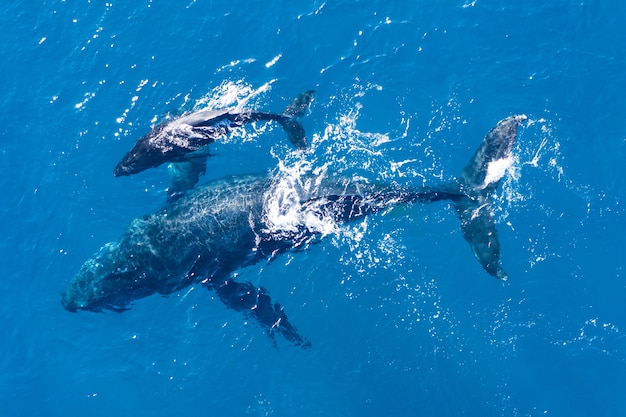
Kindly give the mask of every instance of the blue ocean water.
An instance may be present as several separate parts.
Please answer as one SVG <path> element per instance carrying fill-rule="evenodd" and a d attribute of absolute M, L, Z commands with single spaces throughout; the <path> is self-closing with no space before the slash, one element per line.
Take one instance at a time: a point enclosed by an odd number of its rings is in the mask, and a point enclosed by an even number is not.
<path fill-rule="evenodd" d="M 112 2 L 60 0 L 36 5 L 17 2 L 1 6 L 0 159 L 2 173 L 1 310 L 0 406 L 3 415 L 169 416 L 173 415 L 348 416 L 411 415 L 464 416 L 613 416 L 626 414 L 626 338 L 624 247 L 626 66 L 624 2 L 467 0 L 428 2 L 343 1 L 309 2 L 168 1 Z M 303 121 L 313 147 L 304 160 L 291 149 L 279 127 L 259 124 L 233 134 L 215 146 L 204 181 L 230 174 L 296 169 L 303 164 L 329 172 L 403 184 L 439 183 L 455 178 L 492 125 L 508 115 L 523 113 L 530 119 L 519 130 L 515 162 L 495 200 L 503 263 L 510 279 L 504 283 L 489 277 L 477 263 L 462 236 L 454 210 L 446 203 L 396 209 L 344 227 L 311 247 L 238 272 L 239 277 L 266 287 L 313 346 L 304 350 L 279 341 L 277 349 L 258 326 L 223 305 L 199 285 L 165 297 L 153 296 L 137 301 L 126 313 L 69 313 L 61 307 L 60 294 L 84 262 L 105 243 L 118 239 L 132 219 L 157 210 L 164 205 L 168 177 L 164 166 L 131 177 L 113 178 L 112 168 L 135 141 L 163 117 L 196 108 L 238 105 L 278 112 L 299 92 L 315 88 L 316 99 Z"/>

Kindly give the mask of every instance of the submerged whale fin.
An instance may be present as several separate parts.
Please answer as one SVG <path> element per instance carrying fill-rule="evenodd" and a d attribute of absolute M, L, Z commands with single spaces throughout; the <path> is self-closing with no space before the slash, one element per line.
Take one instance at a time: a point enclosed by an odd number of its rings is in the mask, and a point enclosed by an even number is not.
<path fill-rule="evenodd" d="M 282 114 L 283 117 L 277 119 L 287 134 L 289 140 L 297 149 L 303 149 L 307 147 L 307 143 L 304 129 L 299 120 L 303 116 L 309 107 L 315 92 L 314 90 L 309 90 L 298 95 L 285 109 Z"/>
<path fill-rule="evenodd" d="M 194 187 L 198 183 L 200 176 L 205 174 L 208 155 L 202 155 L 187 161 L 172 163 L 168 164 L 168 171 L 170 179 L 170 186 L 166 189 L 167 199 L 168 203 L 174 201 L 183 196 L 186 192 Z"/>
<path fill-rule="evenodd" d="M 500 265 L 500 244 L 491 205 L 490 196 L 499 185 L 507 167 L 511 165 L 511 152 L 516 138 L 517 128 L 527 117 L 523 115 L 516 115 L 501 120 L 487 135 L 476 152 L 469 161 L 457 180 L 463 197 L 452 201 L 461 222 L 461 227 L 465 239 L 469 244 L 475 256 L 483 267 L 490 275 L 503 280 L 507 280 L 507 275 Z"/>
<path fill-rule="evenodd" d="M 280 334 L 288 341 L 296 345 L 304 348 L 308 348 L 312 345 L 308 340 L 299 334 L 297 330 L 289 321 L 282 307 L 277 303 L 273 303 L 266 289 L 262 287 L 257 287 L 249 282 L 242 283 L 229 279 L 218 285 L 210 280 L 203 281 L 205 287 L 216 292 L 220 300 L 228 307 L 238 312 L 242 312 L 252 319 L 253 319 L 266 330 L 268 335 L 276 346 L 275 334 Z"/>

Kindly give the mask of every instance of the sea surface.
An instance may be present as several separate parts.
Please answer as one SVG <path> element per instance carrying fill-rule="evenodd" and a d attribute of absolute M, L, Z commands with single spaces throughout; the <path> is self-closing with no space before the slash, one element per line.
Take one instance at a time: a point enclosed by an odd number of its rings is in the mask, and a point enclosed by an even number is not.
<path fill-rule="evenodd" d="M 5 416 L 552 416 L 626 416 L 626 212 L 626 47 L 626 2 L 619 0 L 273 1 L 144 0 L 138 1 L 55 0 L 39 2 L 5 2 L 0 8 L 0 174 L 0 272 L 0 415 Z M 278 338 L 275 346 L 262 327 L 226 306 L 199 284 L 164 297 L 157 294 L 137 301 L 126 312 L 67 312 L 59 297 L 84 262 L 106 243 L 118 239 L 132 220 L 164 206 L 169 174 L 165 165 L 130 177 L 114 178 L 112 169 L 138 138 L 164 119 L 196 109 L 234 107 L 280 112 L 299 92 L 316 89 L 315 100 L 303 120 L 311 148 L 305 154 L 292 149 L 279 125 L 258 123 L 236 131 L 212 147 L 204 182 L 229 175 L 265 172 L 296 175 L 303 170 L 327 177 L 341 175 L 404 185 L 440 184 L 455 179 L 488 131 L 504 116 L 526 114 L 514 149 L 515 159 L 493 201 L 507 282 L 486 275 L 465 242 L 453 207 L 447 202 L 402 207 L 332 230 L 319 243 L 237 271 L 237 279 L 267 288 L 312 346 L 305 350 Z"/>

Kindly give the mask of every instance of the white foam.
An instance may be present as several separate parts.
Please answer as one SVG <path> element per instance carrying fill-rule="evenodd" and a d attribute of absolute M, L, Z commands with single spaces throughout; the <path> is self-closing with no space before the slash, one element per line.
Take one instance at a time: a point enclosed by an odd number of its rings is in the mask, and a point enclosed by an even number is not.
<path fill-rule="evenodd" d="M 271 80 L 256 88 L 251 85 L 240 80 L 236 81 L 229 80 L 225 80 L 218 86 L 212 90 L 206 95 L 195 102 L 193 110 L 196 111 L 201 110 L 230 108 L 241 109 L 250 105 L 252 99 L 257 97 L 271 90 L 271 86 L 277 80 Z"/>
<path fill-rule="evenodd" d="M 268 232 L 273 234 L 296 233 L 306 230 L 310 233 L 318 234 L 325 236 L 338 233 L 339 227 L 331 216 L 320 216 L 320 212 L 314 209 L 308 210 L 303 209 L 302 202 L 316 195 L 316 191 L 327 176 L 326 168 L 322 166 L 315 169 L 315 175 L 311 175 L 312 171 L 311 163 L 301 156 L 289 165 L 284 161 L 279 160 L 274 184 L 264 197 L 264 216 Z"/>
<path fill-rule="evenodd" d="M 508 157 L 492 161 L 488 164 L 487 171 L 484 182 L 482 188 L 485 188 L 491 184 L 496 183 L 502 178 L 513 165 L 514 161 L 514 157 L 510 154 Z"/>
<path fill-rule="evenodd" d="M 282 54 L 279 54 L 276 56 L 271 60 L 265 64 L 265 67 L 268 68 L 272 67 L 274 65 L 282 58 Z"/>

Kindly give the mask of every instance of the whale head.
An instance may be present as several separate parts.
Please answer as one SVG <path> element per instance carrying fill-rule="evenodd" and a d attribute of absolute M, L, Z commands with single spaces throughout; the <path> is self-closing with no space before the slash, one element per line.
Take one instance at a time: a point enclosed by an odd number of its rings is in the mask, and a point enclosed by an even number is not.
<path fill-rule="evenodd" d="M 120 161 L 114 169 L 114 176 L 116 177 L 132 175 L 157 166 L 167 162 L 174 162 L 183 160 L 185 155 L 191 151 L 188 145 L 185 141 L 179 140 L 178 136 L 184 136 L 185 132 L 179 132 L 171 128 L 167 125 L 159 125 L 138 140 L 134 146 Z"/>
<path fill-rule="evenodd" d="M 149 168 L 154 167 L 163 162 L 162 153 L 149 146 L 147 142 L 139 140 L 136 144 L 121 160 L 114 169 L 114 176 L 116 177 L 132 175 L 143 171 Z"/>
<path fill-rule="evenodd" d="M 124 311 L 133 300 L 147 296 L 155 292 L 149 285 L 148 273 L 144 266 L 140 268 L 141 256 L 129 256 L 121 252 L 118 243 L 108 243 L 97 253 L 83 264 L 79 271 L 62 294 L 61 299 L 62 304 L 66 310 L 73 312 L 80 310 L 97 311 L 105 310 Z"/>

